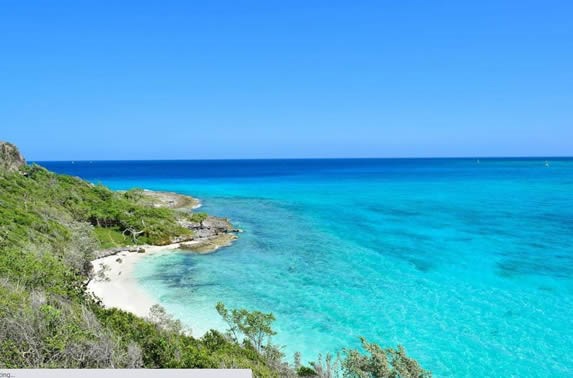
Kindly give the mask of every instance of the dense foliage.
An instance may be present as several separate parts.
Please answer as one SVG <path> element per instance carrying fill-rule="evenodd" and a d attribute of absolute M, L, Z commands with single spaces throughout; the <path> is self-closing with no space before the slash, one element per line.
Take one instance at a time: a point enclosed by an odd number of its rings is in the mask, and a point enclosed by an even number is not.
<path fill-rule="evenodd" d="M 24 174 L 5 173 L 0 177 L 2 190 L 0 194 L 2 222 L 5 238 L 9 235 L 15 238 L 9 242 L 15 244 L 42 239 L 55 247 L 70 240 L 69 226 L 88 223 L 97 229 L 107 229 L 115 231 L 128 238 L 127 242 L 138 244 L 146 243 L 155 244 L 168 244 L 174 237 L 191 236 L 191 231 L 179 225 L 175 217 L 183 217 L 184 213 L 177 213 L 170 209 L 148 206 L 135 190 L 122 193 L 114 192 L 101 185 L 93 185 L 74 177 L 54 174 L 39 166 L 23 167 Z M 91 231 L 94 237 L 103 237 L 104 233 Z"/>
<path fill-rule="evenodd" d="M 263 313 L 259 311 L 252 311 L 250 312 L 245 309 L 227 309 L 223 303 L 219 302 L 216 306 L 216 309 L 219 314 L 228 325 L 228 336 L 236 342 L 244 339 L 250 343 L 258 352 L 262 353 L 265 347 L 268 349 L 270 345 L 270 337 L 277 333 L 272 329 L 272 324 L 275 320 L 273 313 Z"/>
<path fill-rule="evenodd" d="M 184 239 L 192 236 L 190 231 L 179 225 L 178 218 L 188 216 L 169 209 L 151 206 L 140 191 L 114 192 L 100 185 L 93 185 L 74 177 L 54 174 L 38 166 L 26 166 L 17 171 L 0 170 L 0 368 L 137 368 L 251 368 L 255 376 L 265 377 L 282 376 L 335 376 L 337 371 L 329 356 L 324 365 L 320 359 L 310 366 L 300 366 L 300 355 L 294 368 L 283 362 L 283 356 L 279 349 L 271 344 L 273 315 L 254 311 L 228 309 L 220 303 L 216 308 L 230 327 L 227 335 L 212 330 L 200 339 L 188 335 L 179 322 L 170 318 L 160 306 L 153 308 L 147 320 L 117 309 L 106 309 L 86 293 L 85 285 L 91 274 L 91 260 L 96 249 L 125 244 L 166 244 L 176 238 Z M 372 353 L 372 358 L 364 357 L 357 351 L 348 353 L 348 358 L 341 363 L 346 375 L 360 377 L 424 377 L 426 373 L 399 348 L 395 354 L 388 349 L 378 349 L 366 343 L 365 348 Z M 383 363 L 379 353 L 389 356 L 387 369 L 374 371 L 369 367 Z M 201 213 L 187 219 L 196 222 L 203 222 L 207 216 Z M 378 375 L 387 371 L 392 375 Z M 411 371 L 420 375 L 404 374 Z"/>
<path fill-rule="evenodd" d="M 361 337 L 362 347 L 366 352 L 366 355 L 357 350 L 345 350 L 346 358 L 341 362 L 345 376 L 360 377 L 421 378 L 431 377 L 430 373 L 426 371 L 414 360 L 408 357 L 405 350 L 401 345 L 396 348 L 383 348 L 376 344 L 370 343 L 365 339 Z"/>
<path fill-rule="evenodd" d="M 118 194 L 102 186 L 95 186 L 76 178 L 52 173 L 38 166 L 28 166 L 17 172 L 0 171 L 0 368 L 82 367 L 203 367 L 207 368 L 232 367 L 250 368 L 260 376 L 278 375 L 256 351 L 246 349 L 214 331 L 199 339 L 188 336 L 169 321 L 166 315 L 158 316 L 156 310 L 151 319 L 146 320 L 117 309 L 105 309 L 86 294 L 84 286 L 91 271 L 90 261 L 96 249 L 110 245 L 109 237 L 114 245 L 128 243 L 166 244 L 174 238 L 191 237 L 190 231 L 177 224 L 177 218 L 186 215 L 167 209 L 150 206 L 137 190 Z"/>

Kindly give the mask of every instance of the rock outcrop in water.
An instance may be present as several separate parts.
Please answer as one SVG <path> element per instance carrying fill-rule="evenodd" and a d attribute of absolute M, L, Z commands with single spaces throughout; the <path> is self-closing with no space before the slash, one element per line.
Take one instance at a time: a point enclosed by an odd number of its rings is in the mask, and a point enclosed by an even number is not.
<path fill-rule="evenodd" d="M 17 147 L 10 143 L 0 141 L 0 171 L 5 171 L 12 172 L 17 171 L 27 163 L 24 158 L 19 151 Z"/>
<path fill-rule="evenodd" d="M 181 249 L 189 250 L 200 253 L 207 253 L 212 252 L 222 247 L 230 245 L 237 238 L 236 233 L 241 231 L 232 226 L 232 224 L 225 218 L 211 216 L 207 216 L 202 222 L 186 222 L 182 223 L 183 226 L 193 231 L 194 237 L 194 243 L 182 243 L 180 246 Z"/>
<path fill-rule="evenodd" d="M 193 232 L 193 240 L 204 239 L 226 234 L 238 233 L 240 230 L 234 228 L 227 218 L 217 217 L 209 215 L 203 213 L 204 217 L 200 217 L 201 221 L 194 221 L 192 216 L 190 220 L 182 219 L 179 220 L 179 224 Z M 176 210 L 192 215 L 197 207 L 200 206 L 200 202 L 195 198 L 182 194 L 167 192 L 158 192 L 145 190 L 141 193 L 146 197 L 152 200 L 152 206 L 157 207 L 164 207 Z M 178 243 L 178 240 L 173 241 Z"/>
<path fill-rule="evenodd" d="M 180 222 L 183 226 L 193 231 L 196 238 L 202 238 L 215 236 L 221 234 L 229 233 L 238 232 L 226 218 L 215 217 L 208 215 L 206 219 L 201 222 L 192 222 L 194 221 Z"/>

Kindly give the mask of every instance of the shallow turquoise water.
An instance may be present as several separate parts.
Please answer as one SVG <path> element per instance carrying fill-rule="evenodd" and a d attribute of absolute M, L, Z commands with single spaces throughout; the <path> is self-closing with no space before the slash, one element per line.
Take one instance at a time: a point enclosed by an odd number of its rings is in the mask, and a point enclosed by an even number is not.
<path fill-rule="evenodd" d="M 548 168 L 542 160 L 448 160 L 409 160 L 327 161 L 311 163 L 276 161 L 241 169 L 234 162 L 189 167 L 180 162 L 144 169 L 133 162 L 107 166 L 71 168 L 65 165 L 50 168 L 75 174 L 119 188 L 135 186 L 194 194 L 204 201 L 204 211 L 230 217 L 236 226 L 245 230 L 233 246 L 207 256 L 184 253 L 147 257 L 135 269 L 142 285 L 172 313 L 182 319 L 197 335 L 209 327 L 222 327 L 214 309 L 215 302 L 272 312 L 277 316 L 275 342 L 284 346 L 288 356 L 299 350 L 305 359 L 314 359 L 318 353 L 335 352 L 346 346 L 358 346 L 358 335 L 386 345 L 404 344 L 409 353 L 438 376 L 555 377 L 573 376 L 573 160 L 552 160 Z"/>

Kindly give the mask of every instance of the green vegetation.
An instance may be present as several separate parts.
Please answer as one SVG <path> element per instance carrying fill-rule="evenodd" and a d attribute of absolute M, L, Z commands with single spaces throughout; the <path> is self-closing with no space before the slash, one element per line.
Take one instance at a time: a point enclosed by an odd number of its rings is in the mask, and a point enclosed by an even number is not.
<path fill-rule="evenodd" d="M 203 222 L 207 219 L 208 216 L 209 215 L 203 212 L 199 212 L 197 213 L 193 213 L 191 217 L 191 221 L 194 222 L 198 223 L 202 226 L 203 226 Z"/>
<path fill-rule="evenodd" d="M 111 227 L 95 227 L 94 230 L 95 236 L 100 243 L 102 248 L 106 249 L 110 248 L 126 246 L 131 242 L 130 238 L 120 231 L 120 229 L 116 227 L 115 228 Z"/>
<path fill-rule="evenodd" d="M 114 192 L 101 185 L 93 185 L 74 177 L 55 174 L 35 165 L 22 167 L 23 174 L 4 172 L 0 179 L 2 190 L 0 196 L 3 228 L 9 228 L 4 232 L 16 238 L 10 242 L 18 245 L 29 242 L 29 239 L 46 239 L 53 247 L 60 246 L 69 240 L 71 236 L 67 229 L 71 225 L 90 223 L 97 231 L 92 233 L 103 245 L 140 244 L 146 243 L 159 245 L 168 244 L 176 237 L 191 237 L 193 233 L 176 222 L 179 218 L 187 215 L 165 208 L 158 208 L 147 205 L 142 196 L 137 190 L 120 193 Z"/>
<path fill-rule="evenodd" d="M 401 345 L 396 348 L 383 348 L 376 344 L 370 343 L 361 337 L 362 347 L 367 353 L 366 355 L 357 350 L 345 350 L 346 358 L 342 361 L 342 365 L 345 376 L 358 377 L 401 377 L 424 378 L 431 377 L 430 373 L 422 368 L 416 361 L 408 357 L 405 350 Z"/>
<path fill-rule="evenodd" d="M 229 327 L 228 335 L 233 341 L 238 342 L 243 338 L 253 346 L 258 352 L 263 353 L 263 347 L 267 349 L 271 347 L 270 341 L 270 337 L 277 333 L 272 330 L 271 326 L 275 319 L 273 313 L 264 313 L 257 311 L 250 312 L 245 309 L 236 309 L 228 310 L 223 303 L 219 302 L 216 306 L 217 311 Z"/>
<path fill-rule="evenodd" d="M 191 238 L 191 232 L 179 225 L 178 220 L 188 215 L 168 209 L 151 207 L 140 191 L 114 192 L 102 186 L 89 184 L 77 178 L 52 173 L 39 166 L 24 166 L 18 171 L 0 170 L 0 368 L 38 368 L 55 367 L 80 368 L 129 367 L 250 368 L 259 376 L 278 376 L 258 352 L 244 348 L 214 331 L 199 340 L 188 335 L 160 309 L 153 309 L 149 319 L 142 319 L 120 310 L 103 308 L 85 292 L 85 284 L 92 274 L 90 261 L 97 249 L 136 243 L 165 244 L 176 238 Z"/>
<path fill-rule="evenodd" d="M 285 362 L 279 348 L 271 344 L 273 314 L 239 309 L 228 309 L 221 303 L 216 309 L 230 327 L 226 335 L 212 330 L 201 338 L 194 338 L 160 307 L 154 307 L 146 320 L 117 309 L 106 309 L 86 292 L 85 286 L 92 274 L 91 261 L 96 250 L 129 244 L 166 244 L 175 239 L 192 238 L 191 232 L 179 224 L 179 220 L 202 222 L 207 218 L 202 213 L 191 216 L 170 209 L 153 207 L 140 190 L 116 193 L 100 185 L 93 185 L 73 177 L 55 174 L 41 167 L 20 165 L 15 169 L 0 169 L 0 368 L 250 368 L 257 377 L 289 377 L 300 376 L 333 377 L 342 366 L 341 372 L 350 377 L 427 377 L 426 373 L 401 350 L 385 349 L 365 342 L 364 347 L 372 356 L 366 357 L 355 351 L 347 352 L 347 357 L 338 365 L 328 356 L 308 366 L 300 365 L 300 354 L 293 367 Z"/>

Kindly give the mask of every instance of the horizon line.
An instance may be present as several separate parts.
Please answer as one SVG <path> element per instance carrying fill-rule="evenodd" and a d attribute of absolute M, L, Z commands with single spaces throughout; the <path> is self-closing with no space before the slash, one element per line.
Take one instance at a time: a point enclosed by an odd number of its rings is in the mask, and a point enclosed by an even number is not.
<path fill-rule="evenodd" d="M 30 160 L 26 163 L 49 163 L 72 162 L 141 162 L 163 161 L 167 162 L 184 161 L 267 161 L 290 160 L 437 160 L 460 159 L 572 159 L 573 155 L 568 156 L 564 155 L 562 156 L 537 155 L 527 156 L 518 155 L 514 156 L 456 156 L 434 157 L 310 157 L 270 158 L 200 158 L 196 159 L 188 158 L 162 159 L 88 159 L 66 160 Z"/>

